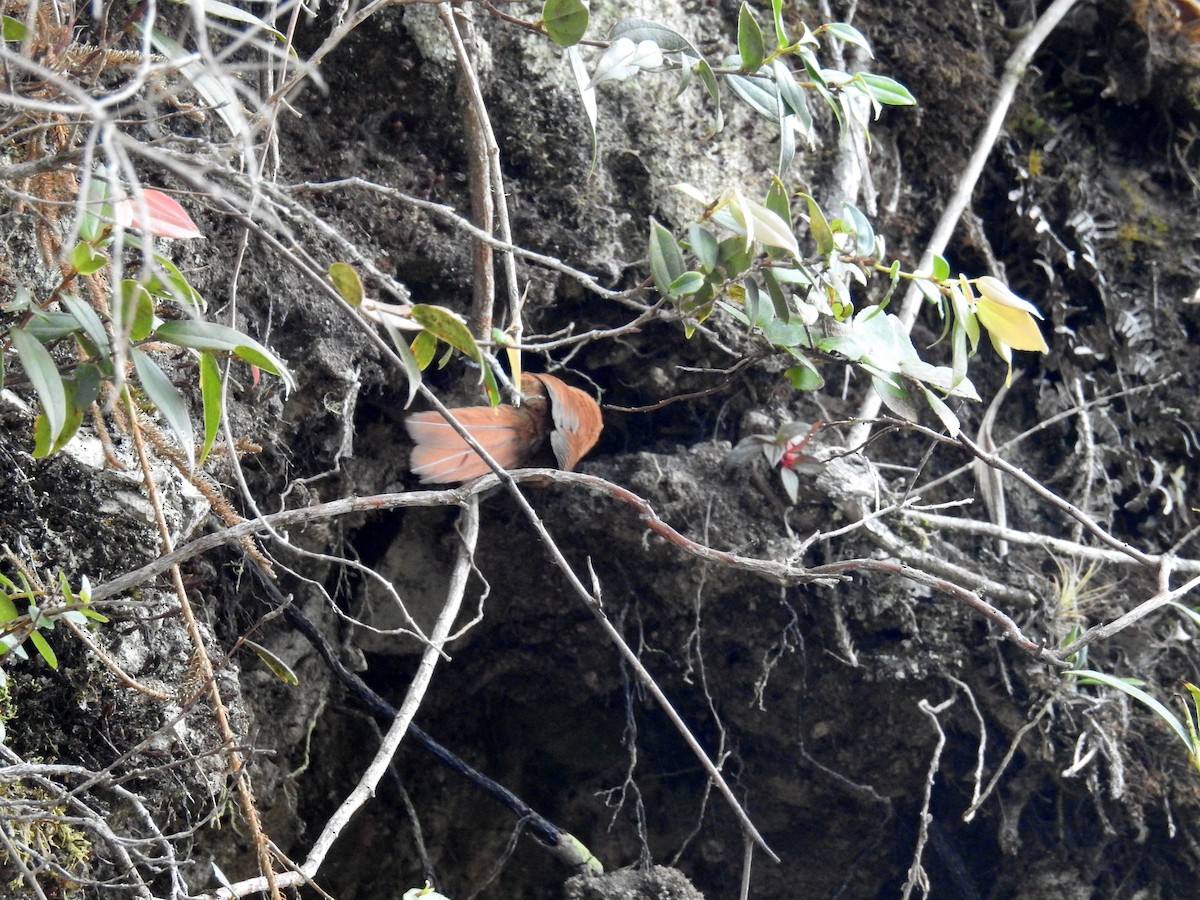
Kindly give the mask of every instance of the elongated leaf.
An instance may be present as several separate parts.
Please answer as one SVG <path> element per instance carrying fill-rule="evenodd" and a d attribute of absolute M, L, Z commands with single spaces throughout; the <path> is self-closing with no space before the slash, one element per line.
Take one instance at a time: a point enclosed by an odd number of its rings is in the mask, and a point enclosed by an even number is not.
<path fill-rule="evenodd" d="M 803 391 L 814 391 L 823 387 L 825 380 L 812 363 L 806 360 L 799 365 L 793 366 L 785 370 L 785 374 L 795 389 Z"/>
<path fill-rule="evenodd" d="M 121 322 L 126 333 L 131 340 L 138 341 L 144 340 L 150 333 L 153 328 L 155 315 L 153 297 L 146 286 L 134 279 L 126 279 L 121 282 L 120 295 Z"/>
<path fill-rule="evenodd" d="M 133 198 L 126 198 L 115 203 L 113 209 L 114 219 L 125 227 L 139 230 L 160 237 L 185 240 L 202 237 L 203 235 L 179 202 L 164 192 L 152 189 L 143 189 Z"/>
<path fill-rule="evenodd" d="M 42 657 L 52 669 L 58 669 L 58 658 L 44 636 L 35 628 L 29 635 L 29 639 Z"/>
<path fill-rule="evenodd" d="M 412 307 L 411 315 L 412 319 L 422 325 L 439 339 L 463 353 L 476 362 L 484 365 L 483 355 L 465 322 L 460 316 L 445 307 L 423 304 L 417 304 Z"/>
<path fill-rule="evenodd" d="M 422 365 L 414 351 L 408 344 L 400 332 L 392 323 L 388 317 L 383 317 L 380 321 L 392 342 L 401 360 L 408 384 L 408 395 L 404 405 L 405 409 L 409 408 L 422 382 L 422 371 L 428 360 Z M 417 340 L 433 337 L 429 332 L 422 331 Z M 432 344 L 436 348 L 436 338 L 432 338 Z M 433 358 L 431 350 L 429 358 Z"/>
<path fill-rule="evenodd" d="M 590 162 L 588 176 L 589 180 L 593 176 L 598 153 L 598 137 L 597 133 L 598 109 L 595 90 L 591 85 L 589 77 L 581 55 L 577 46 L 567 47 L 566 54 L 576 86 L 579 91 L 589 130 L 590 146 Z"/>
<path fill-rule="evenodd" d="M 871 98 L 884 105 L 899 106 L 916 105 L 916 99 L 904 85 L 886 76 L 863 72 L 856 75 L 854 81 L 860 83 L 865 91 Z"/>
<path fill-rule="evenodd" d="M 66 416 L 62 429 L 52 441 L 48 420 L 44 414 L 39 414 L 35 420 L 35 448 L 33 454 L 34 458 L 42 458 L 60 450 L 73 438 L 82 423 L 83 409 L 80 403 L 76 401 L 77 385 L 70 380 L 64 380 L 63 385 L 66 396 L 67 406 Z M 83 406 L 90 405 L 90 398 Z"/>
<path fill-rule="evenodd" d="M 231 353 L 267 372 L 281 378 L 290 390 L 294 385 L 294 380 L 282 361 L 264 346 L 236 329 L 210 322 L 186 319 L 161 323 L 155 332 L 155 336 L 162 341 L 199 350 L 208 350 Z"/>
<path fill-rule="evenodd" d="M 1082 683 L 1095 682 L 1119 690 L 1138 701 L 1157 714 L 1177 734 L 1187 747 L 1190 755 L 1196 750 L 1184 726 L 1171 710 L 1159 701 L 1127 680 L 1103 672 L 1086 670 L 1069 670 L 1065 674 L 1079 677 Z"/>
<path fill-rule="evenodd" d="M 772 13 L 777 42 L 778 47 L 782 48 L 787 46 L 788 42 L 787 34 L 783 19 L 784 0 L 772 0 Z"/>
<path fill-rule="evenodd" d="M 191 284 L 171 260 L 161 254 L 154 254 L 153 258 L 156 271 L 151 272 L 146 288 L 154 295 L 164 300 L 170 301 L 202 311 L 207 308 L 203 297 Z"/>
<path fill-rule="evenodd" d="M 669 293 L 673 298 L 698 293 L 706 281 L 701 273 L 693 271 L 686 271 L 673 280 L 669 287 Z"/>
<path fill-rule="evenodd" d="M 885 405 L 896 414 L 909 421 L 916 422 L 920 421 L 920 409 L 914 401 L 910 393 L 896 383 L 890 382 L 879 373 L 872 376 L 872 384 L 875 390 Z"/>
<path fill-rule="evenodd" d="M 945 427 L 949 436 L 956 439 L 960 431 L 960 423 L 958 417 L 940 397 L 923 385 L 919 386 L 930 407 Z"/>
<path fill-rule="evenodd" d="M 791 118 L 786 120 L 788 126 L 797 129 L 807 142 L 811 149 L 815 143 L 815 133 L 812 116 L 808 108 L 806 96 L 795 80 L 790 69 L 782 60 L 777 58 L 772 63 L 772 71 L 779 96 L 791 114 Z"/>
<path fill-rule="evenodd" d="M 129 353 L 135 367 L 139 382 L 149 398 L 163 415 L 185 454 L 190 468 L 195 468 L 194 437 L 189 411 L 183 399 L 168 377 L 152 359 L 137 347 L 130 347 Z"/>
<path fill-rule="evenodd" d="M 671 232 L 651 216 L 648 256 L 656 286 L 662 296 L 671 296 L 670 288 L 673 282 L 687 270 L 677 243 Z"/>
<path fill-rule="evenodd" d="M 219 0 L 203 0 L 202 7 L 206 16 L 210 16 L 251 25 L 272 35 L 281 41 L 286 41 L 285 36 L 258 17 L 247 11 Z M 186 5 L 190 0 L 175 0 Z"/>
<path fill-rule="evenodd" d="M 827 220 L 815 199 L 807 194 L 801 194 L 807 203 L 809 215 L 809 228 L 817 246 L 818 253 L 824 257 L 835 249 L 834 237 Z"/>
<path fill-rule="evenodd" d="M 752 73 L 757 71 L 762 65 L 765 55 L 765 45 L 763 33 L 747 3 L 743 1 L 739 9 L 738 24 L 738 46 L 742 69 Z"/>
<path fill-rule="evenodd" d="M 109 339 L 103 324 L 94 309 L 87 303 L 75 295 L 64 293 L 59 296 L 59 301 L 81 326 L 84 332 L 101 359 L 109 359 Z"/>
<path fill-rule="evenodd" d="M 10 338 L 23 368 L 38 397 L 47 422 L 49 444 L 53 444 L 64 429 L 68 411 L 67 398 L 62 376 L 48 350 L 31 334 L 24 327 L 10 331 Z"/>
<path fill-rule="evenodd" d="M 869 220 L 857 207 L 843 201 L 843 207 L 845 218 L 852 224 L 856 239 L 856 252 L 859 256 L 868 257 L 873 255 L 875 248 L 875 233 Z"/>
<path fill-rule="evenodd" d="M 774 122 L 779 122 L 778 99 L 778 90 L 774 82 L 761 78 L 754 78 L 731 74 L 725 77 L 726 83 L 735 94 L 754 110 L 764 117 Z"/>
<path fill-rule="evenodd" d="M 300 683 L 294 671 L 278 656 L 263 646 L 247 638 L 243 641 L 267 666 L 279 679 L 292 686 L 296 686 Z"/>
<path fill-rule="evenodd" d="M 831 34 L 848 43 L 854 44 L 864 49 L 873 59 L 873 52 L 868 41 L 862 33 L 852 26 L 846 23 L 829 23 L 826 30 Z"/>
<path fill-rule="evenodd" d="M 589 23 L 589 10 L 587 0 L 545 0 L 542 15 L 543 28 L 553 41 L 563 47 L 570 47 L 582 40 Z"/>
<path fill-rule="evenodd" d="M 719 252 L 717 240 L 711 232 L 698 223 L 694 222 L 689 225 L 688 238 L 691 252 L 695 254 L 705 272 L 711 272 L 717 265 Z"/>
<path fill-rule="evenodd" d="M 203 402 L 204 438 L 199 458 L 199 464 L 203 465 L 213 446 L 219 430 L 223 412 L 223 381 L 220 367 L 214 356 L 207 352 L 201 352 L 199 363 L 201 392 Z"/>
<path fill-rule="evenodd" d="M 208 106 L 214 110 L 234 135 L 243 134 L 246 124 L 241 105 L 232 89 L 228 88 L 224 80 L 215 76 L 192 54 L 171 38 L 156 29 L 151 29 L 151 44 L 165 57 L 175 64 L 180 74 L 188 80 Z M 145 30 L 141 23 L 135 23 L 140 32 Z"/>

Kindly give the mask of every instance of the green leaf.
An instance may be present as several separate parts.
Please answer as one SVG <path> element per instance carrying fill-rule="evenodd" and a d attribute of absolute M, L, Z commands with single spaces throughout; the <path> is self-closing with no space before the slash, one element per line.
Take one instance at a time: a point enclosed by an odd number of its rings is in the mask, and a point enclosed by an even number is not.
<path fill-rule="evenodd" d="M 163 415 L 185 454 L 190 468 L 195 468 L 194 437 L 189 411 L 183 399 L 168 377 L 152 359 L 137 347 L 130 347 L 129 353 L 135 367 L 139 382 L 148 397 Z"/>
<path fill-rule="evenodd" d="M 725 80 L 728 85 L 745 103 L 762 116 L 774 122 L 780 121 L 778 88 L 774 82 L 759 78 L 731 74 L 726 76 Z"/>
<path fill-rule="evenodd" d="M 783 18 L 784 0 L 772 0 L 772 8 L 773 20 L 778 47 L 782 48 L 788 45 L 787 33 L 784 25 Z"/>
<path fill-rule="evenodd" d="M 756 72 L 762 65 L 765 55 L 765 45 L 763 33 L 747 3 L 743 1 L 739 9 L 738 24 L 738 48 L 741 61 L 741 68 L 748 72 Z"/>
<path fill-rule="evenodd" d="M 27 34 L 27 29 L 24 23 L 18 19 L 8 15 L 2 15 L 2 37 L 5 42 L 19 42 L 24 40 Z"/>
<path fill-rule="evenodd" d="M 0 625 L 10 622 L 18 618 L 19 614 L 14 603 L 6 592 L 0 590 Z"/>
<path fill-rule="evenodd" d="M 777 276 L 777 269 L 767 268 L 762 271 L 764 285 L 771 300 L 774 314 L 778 318 L 786 322 L 791 319 L 791 311 Z"/>
<path fill-rule="evenodd" d="M 807 194 L 800 194 L 807 202 L 809 217 L 809 225 L 810 231 L 817 245 L 818 253 L 822 256 L 828 255 L 836 248 L 833 234 L 827 221 L 818 204 L 813 197 Z"/>
<path fill-rule="evenodd" d="M 792 223 L 790 202 L 785 185 L 779 178 L 773 178 L 764 201 L 764 206 L 781 219 L 791 229 Z"/>
<path fill-rule="evenodd" d="M 202 0 L 201 5 L 206 16 L 216 17 L 251 25 L 269 33 L 281 41 L 286 41 L 285 36 L 258 17 L 247 11 L 219 0 Z M 183 5 L 188 5 L 188 0 L 175 0 Z"/>
<path fill-rule="evenodd" d="M 862 33 L 852 26 L 846 23 L 830 23 L 825 27 L 829 33 L 846 42 L 862 47 L 873 59 L 873 53 L 868 41 Z"/>
<path fill-rule="evenodd" d="M 299 685 L 299 680 L 295 673 L 280 657 L 261 645 L 245 637 L 244 642 L 267 666 L 279 679 L 290 685 L 295 686 Z"/>
<path fill-rule="evenodd" d="M 1156 713 L 1180 738 L 1188 748 L 1189 755 L 1194 754 L 1197 748 L 1193 744 L 1183 724 L 1165 705 L 1136 686 L 1128 679 L 1124 679 L 1094 670 L 1077 670 L 1073 669 L 1065 673 L 1079 678 L 1081 684 L 1098 683 L 1122 691 Z"/>
<path fill-rule="evenodd" d="M 563 47 L 569 47 L 578 43 L 583 38 L 589 23 L 589 10 L 587 0 L 545 0 L 542 13 L 542 26 L 553 41 Z"/>
<path fill-rule="evenodd" d="M 421 371 L 427 368 L 432 361 L 436 352 L 437 340 L 436 336 L 428 331 L 421 331 L 412 342 L 411 349 Z"/>
<path fill-rule="evenodd" d="M 154 303 L 152 295 L 144 284 L 132 279 L 124 279 L 120 286 L 121 320 L 130 339 L 136 341 L 144 340 L 151 333 L 154 323 Z"/>
<path fill-rule="evenodd" d="M 804 391 L 813 391 L 822 388 L 825 381 L 823 377 L 811 362 L 805 361 L 800 364 L 789 368 L 784 373 L 789 379 L 794 389 Z"/>
<path fill-rule="evenodd" d="M 673 280 L 669 286 L 669 293 L 673 298 L 697 293 L 705 283 L 705 278 L 701 273 L 693 271 L 686 271 Z"/>
<path fill-rule="evenodd" d="M 875 234 L 868 218 L 856 207 L 849 203 L 843 202 L 844 215 L 849 219 L 854 231 L 856 239 L 856 253 L 862 257 L 871 257 L 875 250 Z"/>
<path fill-rule="evenodd" d="M 795 122 L 788 122 L 786 114 L 780 126 L 794 127 L 803 135 L 811 149 L 815 143 L 815 133 L 812 116 L 808 108 L 805 92 L 800 88 L 789 68 L 782 60 L 777 58 L 772 63 L 772 70 L 778 95 L 786 107 L 785 112 L 793 118 Z"/>
<path fill-rule="evenodd" d="M 295 386 L 293 378 L 281 360 L 265 347 L 245 334 L 233 328 L 205 321 L 188 319 L 163 322 L 155 331 L 155 337 L 163 341 L 198 350 L 209 350 L 234 354 L 252 365 L 281 378 L 289 390 Z"/>
<path fill-rule="evenodd" d="M 662 296 L 671 296 L 670 286 L 686 269 L 679 247 L 672 233 L 651 216 L 650 222 L 649 257 L 652 274 L 657 288 Z"/>
<path fill-rule="evenodd" d="M 392 342 L 401 360 L 409 387 L 408 396 L 404 405 L 405 410 L 409 407 L 415 397 L 422 382 L 422 372 L 423 366 L 400 332 L 392 323 L 388 317 L 384 316 L 380 321 Z M 418 337 L 428 336 L 432 338 L 433 347 L 436 347 L 436 339 L 426 331 L 422 331 Z"/>
<path fill-rule="evenodd" d="M 718 242 L 713 233 L 698 223 L 694 222 L 689 225 L 688 238 L 691 251 L 695 254 L 705 272 L 710 272 L 718 265 L 719 253 Z"/>
<path fill-rule="evenodd" d="M 872 384 L 876 392 L 887 407 L 901 417 L 909 421 L 916 422 L 920 420 L 920 410 L 909 393 L 897 384 L 889 381 L 879 375 L 872 375 Z"/>
<path fill-rule="evenodd" d="M 897 106 L 908 106 L 916 104 L 916 99 L 904 85 L 886 76 L 863 72 L 856 75 L 853 81 L 861 84 L 865 92 L 874 100 L 884 105 Z"/>
<path fill-rule="evenodd" d="M 109 338 L 102 322 L 97 314 L 90 304 L 73 294 L 64 293 L 59 296 L 59 302 L 74 319 L 79 323 L 90 342 L 94 351 L 98 354 L 100 359 L 109 359 Z"/>
<path fill-rule="evenodd" d="M 944 257 L 939 254 L 935 254 L 933 258 L 932 271 L 933 279 L 938 282 L 944 282 L 949 278 L 950 272 L 950 267 L 948 262 Z"/>
<path fill-rule="evenodd" d="M 45 416 L 48 430 L 47 438 L 50 445 L 54 443 L 65 427 L 68 410 L 67 396 L 62 376 L 48 350 L 31 334 L 24 327 L 10 331 L 10 338 L 23 368 L 38 397 Z"/>
<path fill-rule="evenodd" d="M 945 427 L 950 437 L 957 438 L 960 431 L 960 422 L 956 415 L 942 399 L 922 384 L 919 387 L 930 407 Z"/>
<path fill-rule="evenodd" d="M 61 571 L 58 574 L 58 578 L 60 590 L 66 602 L 71 604 L 76 602 L 76 597 L 65 572 Z"/>
<path fill-rule="evenodd" d="M 153 295 L 165 301 L 172 302 L 202 310 L 207 307 L 203 297 L 191 284 L 171 260 L 161 254 L 156 253 L 153 257 L 155 270 L 150 272 L 146 287 Z"/>
<path fill-rule="evenodd" d="M 329 267 L 328 274 L 334 286 L 343 299 L 352 307 L 358 308 L 361 304 L 364 296 L 364 291 L 361 279 L 356 270 L 348 264 L 343 262 L 334 262 Z"/>
<path fill-rule="evenodd" d="M 82 423 L 84 406 L 90 405 L 90 399 L 81 405 L 75 398 L 77 393 L 77 385 L 69 380 L 64 380 L 63 384 L 67 401 L 67 413 L 63 427 L 55 439 L 51 441 L 49 427 L 44 415 L 39 415 L 35 421 L 35 458 L 41 458 L 56 452 L 61 449 L 74 437 Z M 91 399 L 95 399 L 93 393 Z"/>
<path fill-rule="evenodd" d="M 223 381 L 220 367 L 214 356 L 208 352 L 201 352 L 199 363 L 201 392 L 203 404 L 204 438 L 199 458 L 199 464 L 203 465 L 213 446 L 218 435 L 223 412 Z"/>
<path fill-rule="evenodd" d="M 411 312 L 411 318 L 439 339 L 458 350 L 482 366 L 486 368 L 482 353 L 463 319 L 452 311 L 444 307 L 425 304 L 415 304 Z"/>
<path fill-rule="evenodd" d="M 756 282 L 749 278 L 745 280 L 743 289 L 746 314 L 750 322 L 759 327 L 766 327 L 773 317 L 773 307 L 766 307 L 761 302 L 761 293 Z"/>
<path fill-rule="evenodd" d="M 108 264 L 108 257 L 89 241 L 80 241 L 72 250 L 70 256 L 70 264 L 80 275 L 91 275 L 98 271 Z"/>
<path fill-rule="evenodd" d="M 58 661 L 56 655 L 45 638 L 38 630 L 35 629 L 29 633 L 29 639 L 42 657 L 52 669 L 58 669 Z"/>

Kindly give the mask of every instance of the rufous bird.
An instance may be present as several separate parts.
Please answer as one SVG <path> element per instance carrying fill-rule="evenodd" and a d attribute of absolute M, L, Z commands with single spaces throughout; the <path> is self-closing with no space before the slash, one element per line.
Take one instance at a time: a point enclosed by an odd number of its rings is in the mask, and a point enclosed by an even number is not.
<path fill-rule="evenodd" d="M 521 380 L 523 399 L 522 405 L 479 406 L 451 409 L 451 413 L 493 459 L 507 470 L 556 461 L 559 468 L 570 471 L 595 444 L 603 427 L 599 405 L 591 396 L 551 375 L 524 373 Z M 438 412 L 422 412 L 408 417 L 404 425 L 415 444 L 410 457 L 410 469 L 425 483 L 463 482 L 490 473 L 491 469 Z"/>

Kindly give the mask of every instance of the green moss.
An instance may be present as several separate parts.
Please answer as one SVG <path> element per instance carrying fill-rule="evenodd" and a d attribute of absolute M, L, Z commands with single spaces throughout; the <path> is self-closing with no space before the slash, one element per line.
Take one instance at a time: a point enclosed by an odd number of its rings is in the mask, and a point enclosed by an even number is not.
<path fill-rule="evenodd" d="M 29 868 L 38 868 L 41 860 L 51 860 L 67 872 L 83 875 L 92 857 L 91 842 L 81 830 L 63 820 L 67 813 L 66 805 L 62 804 L 44 788 L 16 782 L 0 785 L 0 810 L 12 835 L 12 842 L 22 863 Z M 0 847 L 0 876 L 13 891 L 29 887 L 7 848 Z M 42 868 L 38 880 L 44 885 L 52 882 L 68 890 L 79 885 L 68 877 Z"/>

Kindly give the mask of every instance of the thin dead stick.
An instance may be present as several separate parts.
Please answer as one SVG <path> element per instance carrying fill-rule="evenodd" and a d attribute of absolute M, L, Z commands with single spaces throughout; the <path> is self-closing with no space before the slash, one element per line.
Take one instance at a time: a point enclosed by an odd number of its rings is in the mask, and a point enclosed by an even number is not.
<path fill-rule="evenodd" d="M 934 256 L 944 251 L 963 213 L 969 206 L 973 192 L 1003 126 L 1016 91 L 1029 65 L 1040 46 L 1079 0 L 1056 0 L 1046 10 L 1015 48 L 1007 61 L 988 120 L 980 135 L 971 158 L 956 187 L 955 192 L 938 222 L 918 265 L 917 271 L 931 271 Z M 899 318 L 907 330 L 911 331 L 924 297 L 914 280 L 903 298 Z M 871 392 L 860 408 L 857 418 L 865 420 L 875 419 L 881 408 L 882 400 L 877 393 Z M 870 424 L 862 423 L 852 431 L 849 443 L 853 446 L 863 443 L 869 434 Z"/>
<path fill-rule="evenodd" d="M 903 561 L 851 559 L 809 568 L 778 561 L 746 557 L 702 545 L 684 536 L 661 519 L 647 501 L 624 488 L 595 476 L 549 469 L 530 469 L 506 474 L 514 483 L 527 481 L 580 486 L 628 504 L 636 510 L 645 526 L 672 544 L 697 558 L 745 571 L 779 584 L 818 583 L 831 585 L 857 571 L 879 571 L 930 586 L 967 604 L 998 625 L 1018 647 L 1056 665 L 1066 665 L 1043 649 L 1041 644 L 1025 636 L 1012 618 L 962 586 Z M 131 590 L 185 560 L 240 539 L 246 535 L 356 513 L 400 508 L 463 505 L 469 497 L 494 489 L 497 476 L 492 475 L 456 489 L 408 492 L 341 499 L 260 517 L 202 537 L 134 571 L 93 588 L 92 597 L 94 604 Z"/>
<path fill-rule="evenodd" d="M 482 94 L 473 58 L 476 54 L 475 33 L 470 11 L 464 7 L 454 11 L 445 3 L 440 3 L 437 10 L 456 54 L 461 115 L 466 142 L 468 181 L 473 225 L 491 235 L 496 225 L 497 196 L 503 196 L 503 183 L 494 181 L 493 157 L 499 159 L 499 151 Z M 468 324 L 472 334 L 481 339 L 489 337 L 493 327 L 496 279 L 493 264 L 493 246 L 487 242 L 474 237 L 472 252 L 473 280 L 473 302 Z M 461 32 L 456 13 L 462 18 Z"/>
<path fill-rule="evenodd" d="M 904 900 L 910 897 L 914 887 L 920 888 L 924 896 L 928 896 L 930 885 L 928 877 L 921 863 L 925 846 L 928 840 L 928 828 L 933 819 L 930 809 L 932 791 L 940 765 L 940 758 L 946 742 L 945 732 L 940 723 L 938 716 L 955 703 L 956 695 L 952 694 L 949 698 L 936 706 L 932 706 L 925 698 L 918 703 L 918 708 L 929 717 L 937 733 L 938 737 L 930 762 L 929 770 L 926 779 L 922 807 L 920 813 L 917 843 L 902 894 Z"/>
<path fill-rule="evenodd" d="M 473 497 L 465 502 L 460 520 L 461 542 L 447 592 L 447 599 L 431 631 L 430 644 L 425 650 L 404 700 L 377 753 L 353 790 L 328 820 L 299 870 L 282 874 L 278 878 L 279 884 L 290 887 L 305 883 L 315 878 L 332 846 L 356 812 L 374 795 L 376 787 L 386 772 L 431 682 L 433 673 L 461 606 L 472 567 L 479 530 L 478 498 Z M 215 900 L 231 900 L 259 892 L 264 888 L 263 878 L 254 878 L 220 889 L 207 895 Z"/>
<path fill-rule="evenodd" d="M 1061 421 L 1081 414 L 1095 407 L 1111 404 L 1119 399 L 1154 390 L 1164 386 L 1181 377 L 1180 373 L 1173 373 L 1153 382 L 1121 390 L 1098 397 L 1055 414 L 995 447 L 993 453 L 1000 454 L 1016 446 L 1029 438 Z M 927 496 L 929 491 L 972 471 L 973 461 L 914 488 Z"/>
<path fill-rule="evenodd" d="M 220 733 L 242 811 L 253 843 L 266 890 L 273 900 L 282 900 L 266 836 L 262 829 L 244 758 L 236 748 L 235 738 L 201 631 L 190 602 L 178 565 L 172 565 L 169 570 L 192 647 L 200 681 L 207 686 L 213 709 L 213 716 Z M 139 426 L 138 413 L 127 385 L 122 393 L 136 454 L 143 477 L 143 484 L 153 511 L 163 549 L 168 554 L 173 550 L 173 539 L 162 508 L 147 449 Z"/>
<path fill-rule="evenodd" d="M 592 275 L 567 265 L 557 258 L 520 247 L 480 229 L 463 217 L 452 207 L 415 197 L 393 188 L 358 177 L 351 177 L 327 182 L 308 182 L 292 185 L 288 190 L 295 193 L 312 192 L 325 192 L 350 187 L 357 187 L 391 197 L 411 206 L 433 214 L 500 251 L 513 254 L 543 267 L 567 276 L 578 282 L 599 297 L 628 304 L 639 310 L 645 309 L 644 305 L 631 300 L 629 291 L 616 291 L 603 287 Z"/>
<path fill-rule="evenodd" d="M 1142 551 L 1108 533 L 1093 519 L 1075 505 L 1056 494 L 1026 472 L 994 454 L 989 454 L 964 435 L 952 438 L 924 426 L 903 420 L 886 418 L 877 420 L 895 427 L 915 431 L 935 440 L 964 448 L 976 458 L 1010 476 L 1056 508 L 1081 524 L 1083 528 L 1104 543 L 1149 568 L 1157 568 L 1163 558 Z"/>
<path fill-rule="evenodd" d="M 1036 532 L 1029 532 L 1006 528 L 983 521 L 923 512 L 917 508 L 897 507 L 900 514 L 922 525 L 941 531 L 956 531 L 979 534 L 1014 543 L 1041 547 L 1050 552 L 1063 556 L 1116 565 L 1145 565 L 1140 561 L 1120 551 L 1086 545 Z M 1200 573 L 1200 560 L 1190 559 L 1175 559 L 1174 570 L 1184 574 Z M 1160 555 L 1151 559 L 1162 559 Z"/>
<path fill-rule="evenodd" d="M 971 823 L 979 809 L 995 789 L 1024 738 L 1050 710 L 1058 698 L 1062 687 L 1058 687 L 1041 707 L 1032 719 L 1021 727 L 1011 741 L 1004 755 L 984 790 L 966 811 L 963 816 L 963 822 Z"/>

